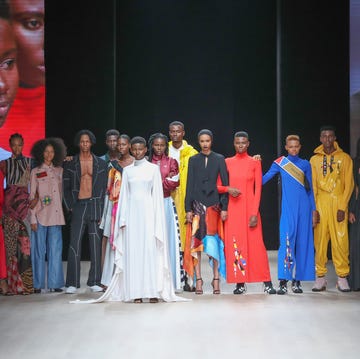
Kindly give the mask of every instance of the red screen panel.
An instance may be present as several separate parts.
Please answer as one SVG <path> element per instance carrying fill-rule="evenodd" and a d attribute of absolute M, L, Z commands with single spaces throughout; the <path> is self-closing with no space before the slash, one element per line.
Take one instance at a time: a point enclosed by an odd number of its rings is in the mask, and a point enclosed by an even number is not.
<path fill-rule="evenodd" d="M 8 5 L 9 19 L 6 19 L 6 11 L 2 11 L 0 22 L 1 65 L 0 71 L 1 77 L 0 81 L 5 84 L 0 88 L 0 105 L 3 100 L 3 109 L 0 108 L 0 115 L 7 113 L 2 119 L 0 130 L 0 147 L 4 150 L 10 151 L 8 141 L 11 134 L 20 133 L 24 138 L 23 154 L 28 156 L 33 143 L 37 140 L 45 137 L 45 72 L 44 49 L 44 0 L 8 0 L 0 2 L 2 7 Z M 16 54 L 14 64 L 8 61 L 6 52 L 14 46 L 16 47 Z M 14 91 L 14 74 L 17 68 L 18 80 Z M 0 160 L 7 155 L 2 151 Z M 5 109 L 7 105 L 11 107 L 6 111 Z M 12 52 L 8 57 L 12 59 Z M 6 22 L 10 23 L 9 27 Z"/>

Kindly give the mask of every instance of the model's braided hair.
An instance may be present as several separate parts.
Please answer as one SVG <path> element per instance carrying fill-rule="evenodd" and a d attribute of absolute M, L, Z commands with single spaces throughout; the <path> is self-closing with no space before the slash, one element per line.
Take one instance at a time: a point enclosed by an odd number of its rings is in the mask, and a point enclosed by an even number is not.
<path fill-rule="evenodd" d="M 148 141 L 149 158 L 148 158 L 151 163 L 153 156 L 153 149 L 152 147 L 154 140 L 159 138 L 165 141 L 165 155 L 168 156 L 169 149 L 168 146 L 168 137 L 165 135 L 161 133 L 156 133 L 151 135 Z"/>

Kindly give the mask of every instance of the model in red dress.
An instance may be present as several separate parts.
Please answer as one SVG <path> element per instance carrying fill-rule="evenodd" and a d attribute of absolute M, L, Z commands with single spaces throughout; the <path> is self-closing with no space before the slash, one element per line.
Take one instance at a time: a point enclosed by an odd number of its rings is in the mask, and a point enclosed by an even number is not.
<path fill-rule="evenodd" d="M 229 186 L 217 186 L 220 193 L 229 192 L 228 218 L 225 222 L 225 246 L 226 268 L 226 278 L 228 283 L 238 283 L 233 294 L 242 294 L 245 290 L 245 282 L 264 282 L 265 286 L 264 291 L 270 294 L 275 294 L 276 292 L 272 285 L 267 254 L 265 246 L 263 242 L 261 218 L 259 211 L 262 183 L 262 175 L 261 162 L 249 156 L 247 152 L 250 143 L 246 132 L 236 132 L 234 139 L 234 146 L 236 151 L 236 155 L 226 159 L 226 164 L 229 176 Z"/>

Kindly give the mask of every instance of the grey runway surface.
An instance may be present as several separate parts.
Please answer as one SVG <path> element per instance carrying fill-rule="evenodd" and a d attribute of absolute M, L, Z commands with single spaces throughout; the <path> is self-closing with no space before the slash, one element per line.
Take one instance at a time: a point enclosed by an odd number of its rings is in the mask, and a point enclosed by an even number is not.
<path fill-rule="evenodd" d="M 335 286 L 336 280 L 331 261 L 329 267 L 327 292 L 312 293 L 312 282 L 303 282 L 304 294 L 292 294 L 289 284 L 289 293 L 283 296 L 263 294 L 263 283 L 248 284 L 246 294 L 234 296 L 232 292 L 234 286 L 221 281 L 221 295 L 213 295 L 210 283 L 213 276 L 205 257 L 202 262 L 204 285 L 204 294 L 185 293 L 179 294 L 193 301 L 176 303 L 140 304 L 113 302 L 94 304 L 70 304 L 69 300 L 98 298 L 101 294 L 90 292 L 86 285 L 89 262 L 82 262 L 82 287 L 76 295 L 68 295 L 61 293 L 45 293 L 27 296 L 0 297 L 0 348 L 1 358 L 146 358 L 320 358 L 360 358 L 360 292 L 340 293 Z M 277 251 L 268 251 L 273 282 L 277 288 Z"/>

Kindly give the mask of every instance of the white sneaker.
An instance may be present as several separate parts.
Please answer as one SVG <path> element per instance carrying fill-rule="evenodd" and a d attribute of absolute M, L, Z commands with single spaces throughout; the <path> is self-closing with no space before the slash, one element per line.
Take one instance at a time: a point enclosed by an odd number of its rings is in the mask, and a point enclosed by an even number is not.
<path fill-rule="evenodd" d="M 337 289 L 342 292 L 350 292 L 351 290 L 348 283 L 347 278 L 343 277 L 338 277 L 337 285 Z"/>
<path fill-rule="evenodd" d="M 317 277 L 315 281 L 314 285 L 312 289 L 313 292 L 316 292 L 325 291 L 326 289 L 327 282 L 324 276 L 322 277 Z"/>
<path fill-rule="evenodd" d="M 65 293 L 68 294 L 75 294 L 77 292 L 77 288 L 73 286 L 70 286 L 66 288 Z"/>
<path fill-rule="evenodd" d="M 97 285 L 92 285 L 94 286 L 90 286 L 90 290 L 93 292 L 103 292 L 104 290 L 103 288 Z"/>

